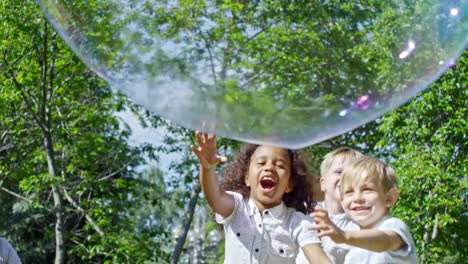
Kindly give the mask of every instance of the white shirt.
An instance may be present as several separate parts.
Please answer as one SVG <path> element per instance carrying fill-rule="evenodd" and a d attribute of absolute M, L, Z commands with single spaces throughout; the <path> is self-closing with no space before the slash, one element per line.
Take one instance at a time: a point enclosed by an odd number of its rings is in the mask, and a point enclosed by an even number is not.
<path fill-rule="evenodd" d="M 337 264 L 343 264 L 345 260 L 346 255 L 351 247 L 345 244 L 339 244 L 335 243 L 332 239 L 327 236 L 319 238 L 321 239 L 322 247 L 324 251 L 332 263 Z M 331 215 L 330 220 L 338 227 L 343 230 L 360 230 L 359 226 L 351 220 L 344 214 Z M 308 262 L 301 249 L 300 255 L 299 253 L 296 263 L 301 264 L 309 263 Z"/>
<path fill-rule="evenodd" d="M 326 236 L 321 237 L 322 243 L 322 247 L 324 251 L 329 258 L 332 263 L 337 264 L 341 264 L 345 262 L 345 258 L 351 247 L 345 244 L 338 244 L 333 241 L 330 237 Z M 330 220 L 339 228 L 343 230 L 358 230 L 361 228 L 357 224 L 347 217 L 345 213 L 330 216 Z"/>
<path fill-rule="evenodd" d="M 297 211 L 293 208 L 288 208 L 282 203 L 272 208 L 265 209 L 262 215 L 252 200 L 245 201 L 240 193 L 232 192 L 226 192 L 233 196 L 235 201 L 235 206 L 231 215 L 224 219 L 220 214 L 216 214 L 216 218 L 217 222 L 224 225 L 225 239 L 225 256 L 224 263 L 229 264 L 241 264 L 245 263 L 254 264 L 280 264 L 295 263 L 296 257 L 301 247 L 311 243 L 320 243 L 320 241 L 316 236 L 316 232 L 308 229 L 313 223 L 312 219 L 302 213 Z"/>
<path fill-rule="evenodd" d="M 9 242 L 5 239 L 4 238 L 0 238 L 0 264 L 21 264 L 21 261 L 16 252 Z"/>
<path fill-rule="evenodd" d="M 418 263 L 414 242 L 408 229 L 404 222 L 397 218 L 387 215 L 374 225 L 373 229 L 392 231 L 398 234 L 405 243 L 407 245 L 400 249 L 393 251 L 376 252 L 356 247 L 352 247 L 347 255 L 346 254 L 345 264 L 365 263 L 380 264 L 409 264 Z"/>

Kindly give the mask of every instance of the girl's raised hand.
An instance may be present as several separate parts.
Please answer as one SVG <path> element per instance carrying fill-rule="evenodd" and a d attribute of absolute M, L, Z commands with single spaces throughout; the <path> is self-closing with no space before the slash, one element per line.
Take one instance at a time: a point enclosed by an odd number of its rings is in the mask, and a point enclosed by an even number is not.
<path fill-rule="evenodd" d="M 223 156 L 217 155 L 216 136 L 213 134 L 201 133 L 198 131 L 195 132 L 196 137 L 196 141 L 198 146 L 191 145 L 191 149 L 200 161 L 201 166 L 208 169 L 215 167 L 218 163 L 227 161 L 227 158 Z"/>

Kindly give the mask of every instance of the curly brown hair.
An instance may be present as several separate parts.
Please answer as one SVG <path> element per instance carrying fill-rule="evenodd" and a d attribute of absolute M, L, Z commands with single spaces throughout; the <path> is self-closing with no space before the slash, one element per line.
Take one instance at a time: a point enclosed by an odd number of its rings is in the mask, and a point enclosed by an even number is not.
<path fill-rule="evenodd" d="M 309 213 L 314 210 L 315 203 L 312 199 L 313 195 L 312 190 L 312 178 L 305 163 L 304 153 L 297 150 L 286 149 L 288 153 L 291 163 L 291 179 L 293 188 L 291 192 L 284 194 L 283 201 L 287 207 L 291 207 L 305 214 Z M 250 187 L 246 186 L 244 178 L 248 171 L 250 164 L 250 160 L 255 151 L 260 145 L 252 144 L 246 144 L 237 155 L 233 162 L 228 165 L 222 172 L 223 180 L 221 184 L 221 189 L 225 191 L 232 191 L 240 193 L 246 200 L 250 197 Z"/>

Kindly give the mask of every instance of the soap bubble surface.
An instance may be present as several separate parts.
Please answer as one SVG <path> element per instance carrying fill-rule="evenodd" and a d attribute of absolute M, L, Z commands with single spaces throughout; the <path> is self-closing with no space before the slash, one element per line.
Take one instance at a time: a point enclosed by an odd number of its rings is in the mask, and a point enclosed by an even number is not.
<path fill-rule="evenodd" d="M 58 32 L 87 65 L 114 88 L 122 91 L 130 98 L 147 109 L 184 127 L 215 133 L 220 136 L 253 143 L 270 144 L 292 148 L 304 147 L 351 130 L 376 118 L 404 103 L 426 88 L 454 63 L 468 44 L 468 1 L 415 0 L 411 1 L 349 1 L 324 0 L 320 1 L 304 1 L 300 5 L 285 1 L 129 1 L 121 0 L 93 1 L 37 0 L 39 6 Z"/>

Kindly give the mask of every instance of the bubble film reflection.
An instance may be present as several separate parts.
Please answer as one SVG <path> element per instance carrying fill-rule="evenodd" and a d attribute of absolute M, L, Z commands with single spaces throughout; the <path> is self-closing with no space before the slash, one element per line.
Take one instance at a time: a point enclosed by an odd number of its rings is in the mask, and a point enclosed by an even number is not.
<path fill-rule="evenodd" d="M 372 5 L 354 1 L 312 1 L 299 4 L 270 1 L 136 1 L 109 0 L 96 2 L 93 6 L 83 1 L 37 0 L 38 4 L 54 27 L 84 62 L 111 85 L 151 111 L 187 128 L 215 132 L 220 136 L 256 143 L 271 144 L 294 148 L 307 146 L 348 131 L 374 119 L 405 102 L 425 88 L 453 64 L 468 43 L 468 2 L 462 1 L 418 0 L 409 5 L 407 1 L 373 1 Z"/>

